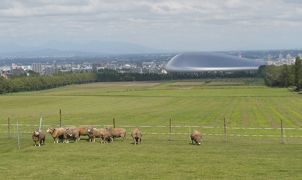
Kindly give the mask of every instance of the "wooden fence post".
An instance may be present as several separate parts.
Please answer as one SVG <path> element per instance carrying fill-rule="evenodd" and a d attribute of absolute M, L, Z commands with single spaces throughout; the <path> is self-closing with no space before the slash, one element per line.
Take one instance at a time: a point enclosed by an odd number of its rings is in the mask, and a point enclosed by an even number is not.
<path fill-rule="evenodd" d="M 19 127 L 19 123 L 17 119 L 17 125 L 16 123 L 17 128 L 16 126 L 17 134 L 17 142 L 18 148 L 20 151 L 20 140 Z"/>
<path fill-rule="evenodd" d="M 60 108 L 59 113 L 59 117 L 60 123 L 60 127 L 62 127 L 62 112 Z"/>
<path fill-rule="evenodd" d="M 116 127 L 115 118 L 113 118 L 113 128 L 115 128 Z"/>
<path fill-rule="evenodd" d="M 7 124 L 8 122 L 7 128 L 8 126 L 8 137 L 11 137 L 11 128 L 10 117 L 8 117 L 8 121 Z"/>
<path fill-rule="evenodd" d="M 224 139 L 226 143 L 227 141 L 227 131 L 226 120 L 224 116 Z"/>
<path fill-rule="evenodd" d="M 281 139 L 280 140 L 281 144 L 284 144 L 285 143 L 284 134 L 283 124 L 283 120 L 281 118 L 281 126 L 280 130 L 281 136 L 280 137 Z"/>

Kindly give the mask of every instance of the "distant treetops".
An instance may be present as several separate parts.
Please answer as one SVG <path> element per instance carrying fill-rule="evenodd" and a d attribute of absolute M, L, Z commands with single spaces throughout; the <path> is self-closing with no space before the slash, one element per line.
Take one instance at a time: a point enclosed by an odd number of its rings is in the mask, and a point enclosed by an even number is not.
<path fill-rule="evenodd" d="M 297 91 L 300 91 L 302 86 L 302 61 L 300 57 L 296 57 L 295 64 L 293 65 L 285 65 L 279 66 L 271 65 L 260 67 L 260 72 L 264 78 L 266 85 L 271 86 L 284 87 L 295 86 Z"/>

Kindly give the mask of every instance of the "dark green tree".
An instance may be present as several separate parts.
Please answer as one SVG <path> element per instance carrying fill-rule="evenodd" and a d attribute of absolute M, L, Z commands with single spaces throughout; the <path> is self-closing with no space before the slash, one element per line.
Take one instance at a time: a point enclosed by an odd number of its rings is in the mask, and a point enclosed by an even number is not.
<path fill-rule="evenodd" d="M 295 90 L 300 91 L 301 87 L 301 83 L 302 67 L 301 59 L 300 57 L 296 57 L 296 59 L 294 67 L 294 82 L 297 89 Z"/>

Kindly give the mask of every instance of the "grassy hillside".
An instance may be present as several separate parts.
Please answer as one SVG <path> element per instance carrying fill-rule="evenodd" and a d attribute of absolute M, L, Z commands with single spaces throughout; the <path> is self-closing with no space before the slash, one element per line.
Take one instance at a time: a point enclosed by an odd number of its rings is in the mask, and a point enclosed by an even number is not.
<path fill-rule="evenodd" d="M 1 154 L 0 169 L 1 174 L 9 179 L 36 179 L 40 177 L 44 179 L 51 179 L 55 178 L 66 179 L 78 178 L 85 179 L 153 179 L 224 178 L 229 179 L 240 178 L 255 179 L 291 179 L 302 178 L 301 170 L 302 146 L 302 97 L 286 89 L 274 88 L 268 88 L 249 80 L 231 80 L 202 81 L 119 83 L 99 83 L 83 85 L 76 85 L 43 91 L 10 94 L 0 97 L 0 121 L 1 127 L 0 150 Z M 12 124 L 11 133 L 11 138 L 7 138 L 7 118 L 10 117 L 12 123 L 31 124 L 38 125 L 40 116 L 43 116 L 44 129 L 50 126 L 57 126 L 59 122 L 59 111 L 61 107 L 63 114 L 63 122 L 64 126 L 97 125 L 102 126 L 112 124 L 112 117 L 116 119 L 117 126 L 125 126 L 129 133 L 133 126 L 140 126 L 144 134 L 142 145 L 133 146 L 129 137 L 125 142 L 118 141 L 111 144 L 88 143 L 85 139 L 78 143 L 62 144 L 53 144 L 51 139 L 48 135 L 46 145 L 40 148 L 33 147 L 29 132 L 33 132 L 34 126 L 20 126 L 21 136 L 21 150 L 17 150 L 16 139 L 16 127 Z M 197 128 L 204 134 L 204 144 L 200 146 L 193 146 L 189 144 L 188 134 L 192 128 L 187 126 L 202 126 Z M 280 144 L 280 119 L 283 119 L 284 127 L 294 129 L 285 129 L 286 144 Z M 224 143 L 223 128 L 223 118 L 227 120 L 228 143 Z M 172 141 L 168 141 L 169 122 L 172 117 L 173 132 Z"/>
<path fill-rule="evenodd" d="M 0 164 L 1 176 L 10 179 L 102 179 L 186 179 L 190 178 L 199 179 L 214 179 L 218 178 L 231 179 L 298 179 L 302 178 L 301 171 L 302 166 L 301 161 L 302 156 L 301 149 L 301 145 L 291 145 L 289 144 L 281 145 L 277 143 L 261 143 L 254 141 L 237 140 L 236 143 L 224 143 L 211 138 L 206 141 L 202 146 L 193 146 L 184 140 L 165 141 L 156 136 L 152 137 L 148 136 L 143 138 L 143 144 L 135 146 L 130 144 L 130 140 L 123 142 L 115 142 L 112 144 L 89 143 L 83 140 L 79 143 L 61 144 L 52 144 L 51 142 L 40 148 L 26 145 L 32 143 L 27 139 L 23 141 L 23 147 L 19 152 L 15 148 L 15 142 L 1 139 L 0 144 L 1 159 Z"/>

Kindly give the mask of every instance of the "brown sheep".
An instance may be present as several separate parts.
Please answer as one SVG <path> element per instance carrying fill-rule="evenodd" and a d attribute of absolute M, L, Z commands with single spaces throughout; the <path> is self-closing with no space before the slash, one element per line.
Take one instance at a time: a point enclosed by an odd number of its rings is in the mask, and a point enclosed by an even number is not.
<path fill-rule="evenodd" d="M 124 141 L 126 138 L 126 130 L 123 128 L 113 128 L 109 127 L 111 128 L 107 128 L 110 134 L 113 139 L 115 138 L 119 138 L 119 137 L 123 138 Z"/>
<path fill-rule="evenodd" d="M 105 129 L 100 129 L 100 142 L 103 143 L 109 143 L 113 141 L 113 139 L 108 129 L 107 128 Z"/>
<path fill-rule="evenodd" d="M 101 137 L 101 133 L 102 129 L 92 128 L 88 128 L 87 132 L 88 132 L 89 143 L 90 142 L 95 142 L 96 137 L 97 138 L 100 138 Z"/>
<path fill-rule="evenodd" d="M 59 139 L 63 140 L 64 143 L 66 139 L 66 132 L 65 128 L 48 128 L 47 132 L 53 137 L 54 141 L 54 143 L 59 143 Z"/>
<path fill-rule="evenodd" d="M 200 132 L 196 130 L 194 130 L 191 134 L 190 139 L 191 137 L 192 144 L 195 144 L 200 145 L 202 141 L 202 136 Z"/>
<path fill-rule="evenodd" d="M 88 136 L 88 128 L 82 127 L 78 128 L 79 130 L 79 139 L 80 137 L 81 136 Z"/>
<path fill-rule="evenodd" d="M 79 128 L 66 128 L 66 136 L 67 140 L 66 138 L 67 143 L 69 143 L 69 140 L 73 140 L 74 142 L 78 142 L 80 139 L 80 132 Z"/>
<path fill-rule="evenodd" d="M 44 145 L 45 141 L 45 134 L 39 130 L 35 130 L 32 136 L 32 138 L 34 142 L 34 146 L 39 146 Z"/>
<path fill-rule="evenodd" d="M 131 135 L 133 139 L 134 143 L 135 146 L 136 144 L 141 143 L 141 139 L 142 135 L 141 131 L 137 128 L 134 128 L 132 131 Z"/>

